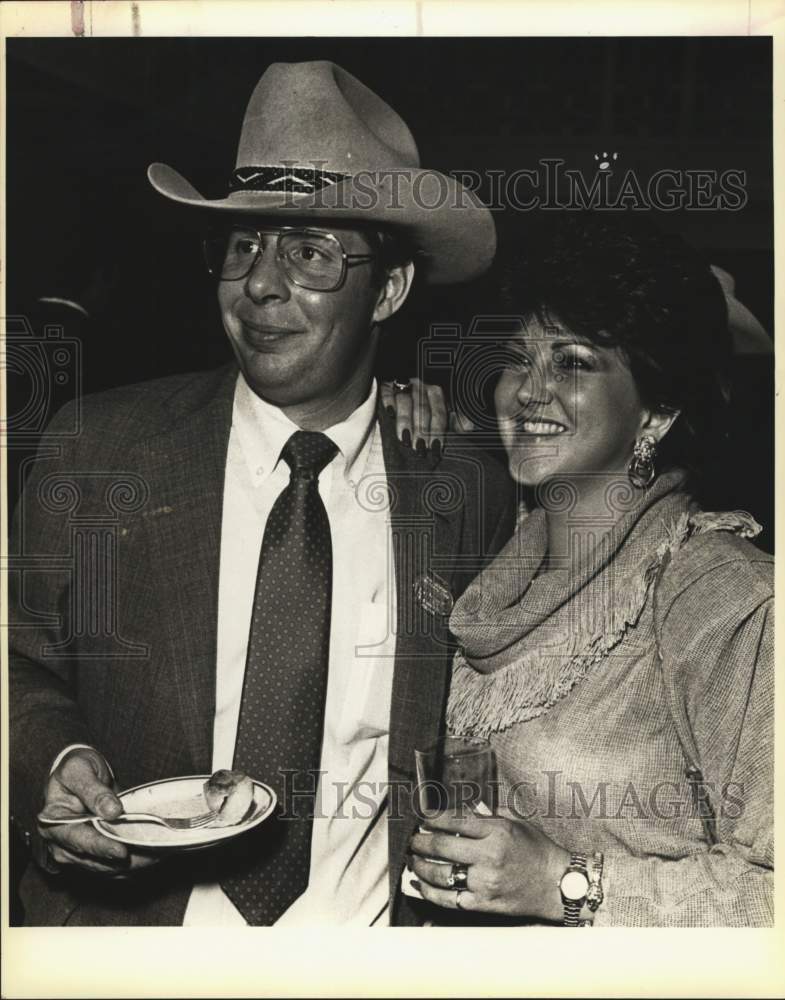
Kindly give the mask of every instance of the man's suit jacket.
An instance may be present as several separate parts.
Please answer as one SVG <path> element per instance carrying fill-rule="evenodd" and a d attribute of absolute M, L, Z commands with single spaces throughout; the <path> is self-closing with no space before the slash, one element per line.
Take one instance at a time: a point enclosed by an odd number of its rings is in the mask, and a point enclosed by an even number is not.
<path fill-rule="evenodd" d="M 36 856 L 42 847 L 35 833 L 35 817 L 52 759 L 68 743 L 88 743 L 105 753 L 122 788 L 169 776 L 210 772 L 215 692 L 218 579 L 223 484 L 237 370 L 231 365 L 214 372 L 171 377 L 90 396 L 81 401 L 78 436 L 58 438 L 58 432 L 73 425 L 74 411 L 53 420 L 46 441 L 59 442 L 51 458 L 41 449 L 16 514 L 11 546 L 11 813 Z M 389 823 L 391 918 L 394 923 L 418 923 L 418 908 L 398 892 L 408 839 L 416 823 L 410 792 L 413 781 L 413 747 L 429 745 L 442 730 L 451 652 L 444 602 L 448 591 L 455 597 L 512 532 L 512 491 L 505 470 L 478 450 L 460 442 L 440 461 L 399 445 L 389 415 L 379 413 L 388 483 L 366 484 L 368 497 L 390 490 L 397 592 L 397 639 L 390 722 L 389 773 L 391 784 Z M 32 863 L 23 875 L 21 893 L 28 925 L 181 924 L 195 872 L 220 877 L 220 865 L 232 863 L 220 850 L 181 854 L 123 880 L 70 871 L 51 876 Z"/>

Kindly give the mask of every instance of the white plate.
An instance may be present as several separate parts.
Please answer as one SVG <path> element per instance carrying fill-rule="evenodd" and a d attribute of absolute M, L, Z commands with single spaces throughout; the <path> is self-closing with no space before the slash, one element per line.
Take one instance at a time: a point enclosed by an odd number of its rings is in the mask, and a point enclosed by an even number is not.
<path fill-rule="evenodd" d="M 206 826 L 191 830 L 174 830 L 153 823 L 131 822 L 110 823 L 99 818 L 92 820 L 94 826 L 104 835 L 127 845 L 154 850 L 188 850 L 204 848 L 239 835 L 258 825 L 272 813 L 276 803 L 276 795 L 270 787 L 254 780 L 254 807 L 248 818 L 235 825 L 224 827 Z M 138 811 L 180 818 L 203 814 L 207 809 L 202 788 L 211 775 L 196 775 L 161 780 L 138 786 L 118 793 L 126 812 Z"/>

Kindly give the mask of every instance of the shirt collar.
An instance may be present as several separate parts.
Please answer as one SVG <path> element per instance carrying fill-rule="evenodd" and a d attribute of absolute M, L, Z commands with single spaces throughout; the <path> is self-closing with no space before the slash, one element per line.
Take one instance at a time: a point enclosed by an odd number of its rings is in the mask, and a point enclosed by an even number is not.
<path fill-rule="evenodd" d="M 240 372 L 238 377 L 233 406 L 233 427 L 238 436 L 242 452 L 254 482 L 259 486 L 274 471 L 285 443 L 300 428 L 279 409 L 256 395 Z M 344 476 L 349 479 L 362 455 L 366 452 L 375 418 L 378 388 L 375 378 L 366 400 L 344 420 L 323 431 L 338 446 Z"/>

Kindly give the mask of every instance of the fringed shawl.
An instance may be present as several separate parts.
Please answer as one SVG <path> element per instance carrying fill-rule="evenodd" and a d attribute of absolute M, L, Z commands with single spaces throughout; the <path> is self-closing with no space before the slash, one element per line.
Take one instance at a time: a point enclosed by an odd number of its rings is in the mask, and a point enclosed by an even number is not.
<path fill-rule="evenodd" d="M 762 530 L 747 512 L 702 513 L 683 489 L 685 474 L 678 471 L 662 475 L 644 495 L 637 494 L 627 513 L 587 552 L 575 551 L 570 568 L 542 571 L 547 539 L 544 511 L 537 510 L 520 521 L 510 542 L 457 601 L 449 625 L 461 644 L 455 659 L 446 721 L 451 731 L 486 736 L 544 714 L 617 647 L 627 633 L 637 625 L 666 554 L 673 555 L 693 534 L 724 529 L 752 539 Z"/>

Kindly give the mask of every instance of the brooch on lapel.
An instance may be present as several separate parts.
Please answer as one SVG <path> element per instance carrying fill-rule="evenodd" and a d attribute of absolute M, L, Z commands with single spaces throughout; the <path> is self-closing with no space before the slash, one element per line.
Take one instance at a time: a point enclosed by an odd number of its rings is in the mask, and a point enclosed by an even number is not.
<path fill-rule="evenodd" d="M 417 578 L 413 586 L 415 601 L 427 612 L 432 615 L 444 618 L 448 617 L 452 610 L 454 602 L 449 588 L 445 581 L 436 574 L 428 573 Z"/>

